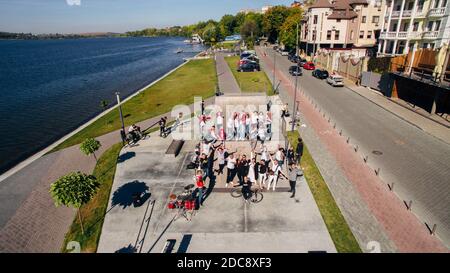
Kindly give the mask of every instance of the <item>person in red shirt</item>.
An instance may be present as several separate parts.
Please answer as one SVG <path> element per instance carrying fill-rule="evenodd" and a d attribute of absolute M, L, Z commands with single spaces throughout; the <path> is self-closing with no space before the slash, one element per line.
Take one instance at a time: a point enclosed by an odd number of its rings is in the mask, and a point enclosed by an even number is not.
<path fill-rule="evenodd" d="M 196 175 L 196 185 L 198 192 L 197 199 L 198 207 L 202 206 L 203 200 L 203 196 L 204 194 L 203 189 L 204 187 L 203 174 L 202 170 L 197 170 Z"/>

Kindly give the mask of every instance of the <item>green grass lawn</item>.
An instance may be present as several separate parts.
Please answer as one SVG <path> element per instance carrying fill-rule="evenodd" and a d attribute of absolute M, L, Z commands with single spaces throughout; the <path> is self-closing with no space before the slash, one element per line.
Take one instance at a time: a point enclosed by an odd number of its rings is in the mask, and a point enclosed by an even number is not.
<path fill-rule="evenodd" d="M 107 208 L 111 189 L 114 178 L 118 156 L 122 147 L 121 143 L 114 145 L 106 151 L 103 154 L 99 159 L 93 173 L 100 183 L 100 187 L 97 193 L 92 200 L 81 208 L 81 213 L 85 230 L 85 234 L 83 236 L 77 216 L 75 217 L 71 226 L 67 234 L 66 234 L 64 243 L 62 247 L 62 252 L 71 251 L 66 249 L 67 244 L 72 241 L 80 242 L 82 252 L 96 253 L 97 248 L 105 215 Z"/>
<path fill-rule="evenodd" d="M 273 90 L 272 85 L 269 80 L 265 72 L 264 71 L 254 72 L 239 72 L 236 70 L 239 59 L 239 56 L 234 56 L 230 57 L 226 57 L 225 59 L 229 66 L 232 72 L 242 91 L 243 92 L 265 92 L 269 95 L 273 95 Z"/>
<path fill-rule="evenodd" d="M 360 253 L 362 252 L 357 241 L 351 231 L 334 199 L 307 148 L 304 146 L 304 153 L 302 158 L 301 167 L 303 168 L 304 174 L 322 216 L 332 239 L 336 248 L 339 253 Z M 292 132 L 288 132 L 288 137 L 290 142 L 293 147 L 297 146 L 299 134 L 297 130 Z"/>
<path fill-rule="evenodd" d="M 217 82 L 215 63 L 213 59 L 207 59 L 205 60 L 197 60 L 191 61 L 171 74 L 154 85 L 148 88 L 122 105 L 125 125 L 128 126 L 134 123 L 148 119 L 171 111 L 174 106 L 180 104 L 184 104 L 188 105 L 194 103 L 194 96 L 200 96 L 204 98 L 210 97 L 214 95 Z M 81 143 L 87 138 L 100 136 L 113 131 L 120 129 L 121 125 L 118 110 L 113 110 L 56 147 L 52 152 Z"/>

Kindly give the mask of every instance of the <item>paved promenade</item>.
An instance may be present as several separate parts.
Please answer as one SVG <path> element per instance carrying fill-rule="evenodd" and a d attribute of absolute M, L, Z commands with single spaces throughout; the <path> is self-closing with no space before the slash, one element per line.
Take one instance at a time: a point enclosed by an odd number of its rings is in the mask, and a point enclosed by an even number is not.
<path fill-rule="evenodd" d="M 216 66 L 219 84 L 220 91 L 224 93 L 225 94 L 232 94 L 241 93 L 241 91 L 237 82 L 233 74 L 232 73 L 228 64 L 224 59 L 228 54 L 220 52 L 216 54 Z"/>
<path fill-rule="evenodd" d="M 49 192 L 50 184 L 60 177 L 72 171 L 81 171 L 91 174 L 96 164 L 94 157 L 87 157 L 79 151 L 79 144 L 60 151 L 43 156 L 6 179 L 0 182 L 0 199 L 2 200 L 0 208 L 0 252 L 30 252 L 34 253 L 45 252 L 60 252 L 64 239 L 65 234 L 68 230 L 73 220 L 76 210 L 64 207 L 56 208 Z M 98 157 L 114 144 L 121 141 L 119 131 L 115 131 L 96 138 L 101 142 L 102 146 L 97 155 Z M 170 112 L 166 114 L 138 123 L 141 128 L 146 128 L 152 125 L 163 116 L 170 116 Z M 208 105 L 214 98 L 205 100 Z"/>
<path fill-rule="evenodd" d="M 326 118 L 323 118 L 323 111 L 319 112 L 303 94 L 299 94 L 300 108 L 307 124 L 313 128 L 317 137 L 313 141 L 320 141 L 326 148 L 328 154 L 335 160 L 345 177 L 352 185 L 382 228 L 380 232 L 385 233 L 390 240 L 394 243 L 396 251 L 403 252 L 424 252 L 449 251 L 436 237 L 430 236 L 427 228 L 414 214 L 406 210 L 405 205 L 396 195 L 389 191 L 386 186 L 370 167 L 363 162 L 360 155 L 354 152 L 352 147 L 346 143 L 346 138 L 340 136 L 337 130 L 333 130 L 333 122 L 327 123 L 328 111 Z M 359 217 L 368 218 L 358 212 L 355 216 L 354 211 L 346 211 L 352 206 L 342 206 L 348 202 L 347 192 L 343 192 L 327 180 L 331 190 L 351 227 L 361 244 L 365 231 L 369 232 L 374 228 L 367 226 L 361 230 L 357 227 L 351 225 L 352 221 L 356 222 Z M 369 106 L 359 95 L 353 94 L 363 100 L 359 106 L 353 105 L 351 109 L 340 108 L 340 114 L 330 116 L 334 120 L 347 113 L 347 119 L 353 120 L 353 128 L 351 132 L 367 133 L 369 123 L 358 123 L 357 119 L 377 109 L 372 109 L 375 105 Z M 301 90 L 309 96 L 318 96 L 326 90 L 340 95 L 343 89 L 331 89 L 322 82 L 316 80 L 310 76 L 310 72 L 306 72 L 301 79 Z M 277 64 L 284 70 L 277 70 L 277 80 L 282 79 L 282 89 L 288 91 L 289 98 L 293 98 L 294 86 L 287 73 L 289 62 L 278 56 Z M 272 56 L 272 50 L 268 50 L 269 57 L 263 59 L 265 67 L 270 74 L 273 69 Z M 346 111 L 358 109 L 364 106 L 364 110 L 359 111 L 359 115 L 349 115 Z M 328 95 L 322 99 L 336 105 L 339 100 L 332 98 Z M 405 125 L 399 125 L 394 116 L 393 124 L 398 127 L 405 127 Z M 317 159 L 318 155 L 313 154 L 319 166 L 324 162 Z M 443 166 L 438 171 L 445 172 L 447 167 Z M 445 204 L 446 200 L 439 200 L 441 205 Z M 377 129 L 382 132 L 389 133 L 382 128 Z M 310 141 L 306 140 L 307 145 L 311 146 Z M 443 234 L 445 237 L 445 226 L 443 226 Z M 322 165 L 321 170 L 328 171 Z M 441 212 L 445 212 L 446 208 L 442 208 Z M 385 118 L 390 118 L 385 113 Z M 353 206 L 359 206 L 354 202 Z M 359 145 L 360 149 L 365 146 Z M 405 130 L 412 130 L 412 127 Z M 327 111 L 331 109 L 323 108 Z M 387 149 L 382 150 L 387 153 Z M 351 200 L 355 202 L 359 200 Z"/>

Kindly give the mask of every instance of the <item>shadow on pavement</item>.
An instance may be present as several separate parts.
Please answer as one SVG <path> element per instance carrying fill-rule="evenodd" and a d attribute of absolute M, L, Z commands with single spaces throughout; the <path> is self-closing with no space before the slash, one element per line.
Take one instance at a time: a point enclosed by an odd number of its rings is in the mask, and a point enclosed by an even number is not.
<path fill-rule="evenodd" d="M 127 152 L 124 154 L 120 155 L 117 162 L 120 163 L 122 163 L 136 156 L 136 153 L 134 152 Z"/>
<path fill-rule="evenodd" d="M 134 204 L 134 207 L 138 207 L 145 203 L 149 199 L 151 194 L 148 192 L 149 188 L 145 182 L 140 182 L 136 180 L 123 185 L 114 192 L 112 199 L 112 207 L 116 206 L 116 205 L 120 206 L 124 209 Z"/>
<path fill-rule="evenodd" d="M 129 246 L 125 247 L 122 248 L 116 251 L 115 253 L 136 253 L 137 251 L 137 249 L 133 246 L 130 244 Z"/>

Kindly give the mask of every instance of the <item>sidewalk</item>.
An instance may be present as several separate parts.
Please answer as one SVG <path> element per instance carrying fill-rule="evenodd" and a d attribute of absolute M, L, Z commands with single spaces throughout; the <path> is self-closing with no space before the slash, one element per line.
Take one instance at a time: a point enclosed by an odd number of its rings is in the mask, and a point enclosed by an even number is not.
<path fill-rule="evenodd" d="M 225 94 L 236 94 L 241 93 L 240 87 L 239 86 L 227 63 L 224 58 L 228 54 L 224 53 L 217 53 L 216 56 L 216 67 L 220 91 L 224 93 Z"/>
<path fill-rule="evenodd" d="M 436 117 L 425 117 L 424 115 L 431 115 L 420 108 L 416 108 L 416 110 L 411 109 L 406 103 L 400 100 L 399 101 L 395 101 L 365 87 L 361 86 L 357 86 L 352 82 L 345 80 L 346 87 L 351 90 L 370 101 L 395 115 L 409 123 L 417 127 L 431 135 L 449 144 L 450 144 L 450 122 L 447 122 L 448 126 L 443 125 L 446 123 L 444 119 L 439 117 L 441 120 L 440 122 L 433 120 Z"/>

